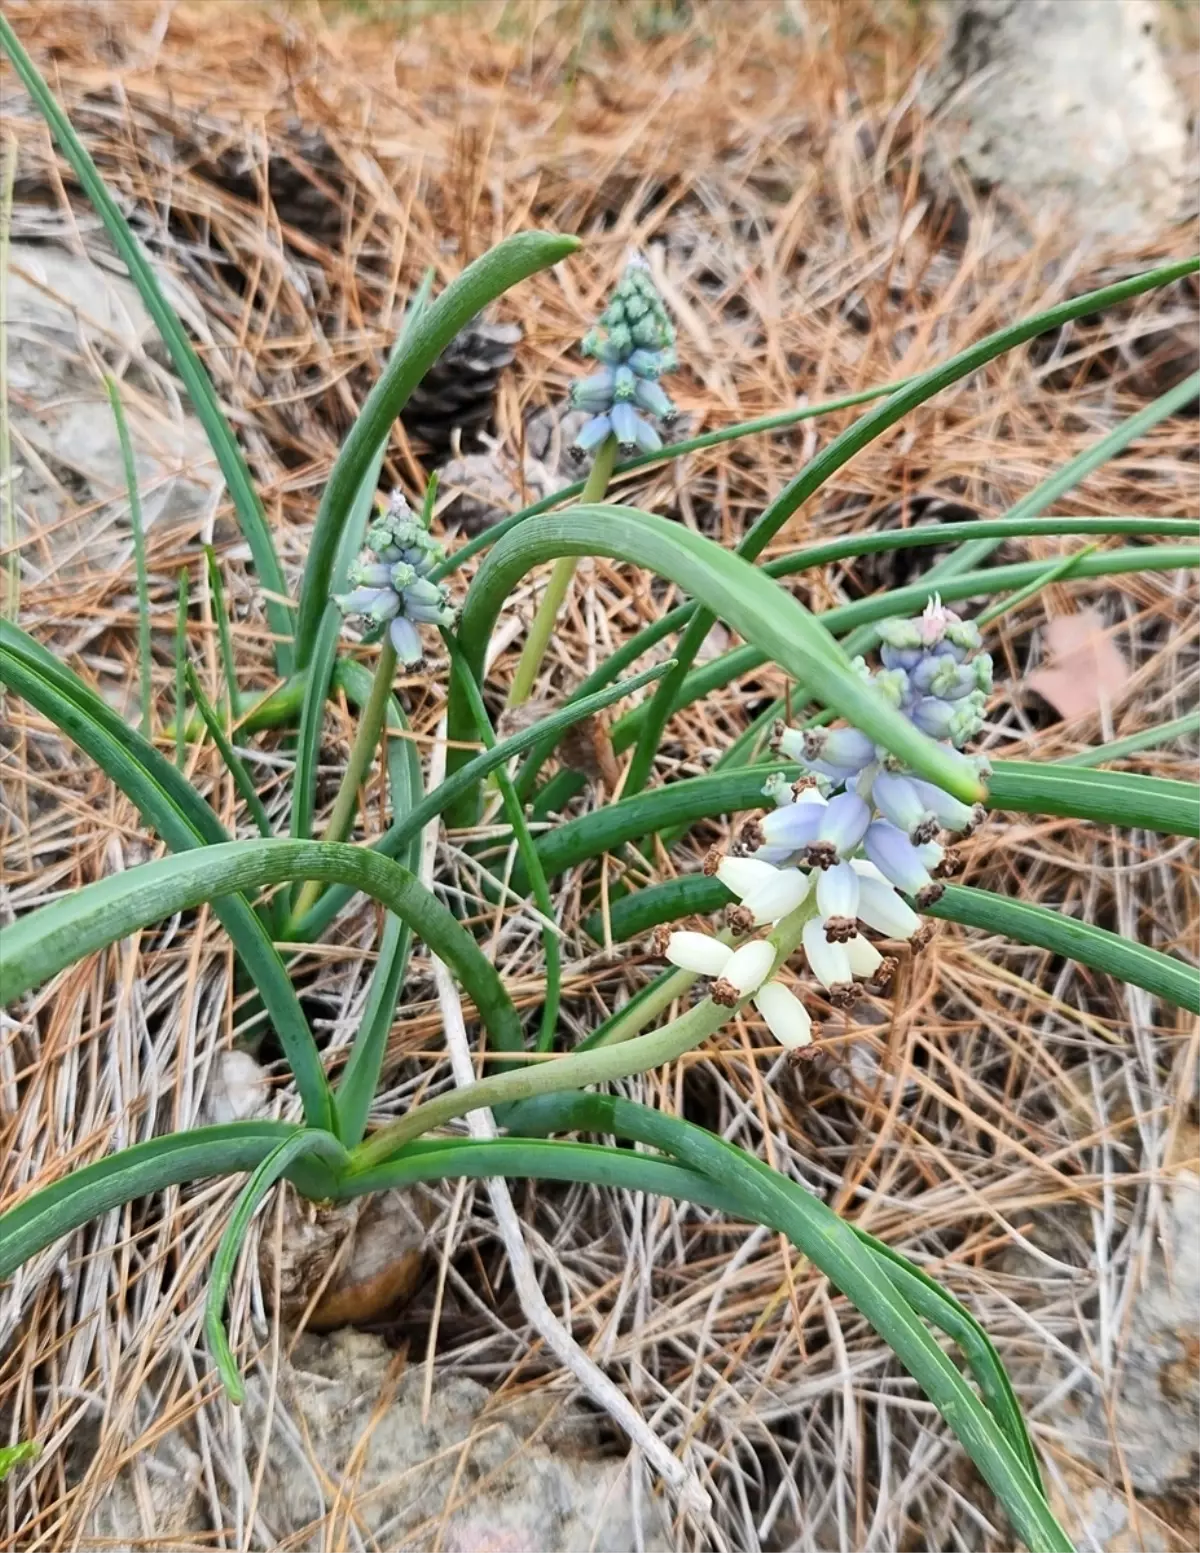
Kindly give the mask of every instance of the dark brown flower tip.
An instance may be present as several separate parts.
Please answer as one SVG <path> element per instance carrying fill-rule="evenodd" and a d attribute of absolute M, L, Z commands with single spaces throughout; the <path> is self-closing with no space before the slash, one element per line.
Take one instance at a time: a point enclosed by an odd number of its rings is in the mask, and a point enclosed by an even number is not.
<path fill-rule="evenodd" d="M 715 876 L 724 856 L 724 850 L 714 845 L 705 856 L 702 863 L 702 873 L 706 876 L 711 877 Z"/>
<path fill-rule="evenodd" d="M 765 835 L 760 817 L 755 816 L 748 820 L 742 825 L 738 838 L 738 847 L 741 852 L 748 853 L 756 851 L 765 844 Z"/>
<path fill-rule="evenodd" d="M 731 903 L 725 909 L 725 920 L 728 927 L 738 936 L 744 936 L 752 931 L 755 925 L 754 913 L 742 903 Z"/>
<path fill-rule="evenodd" d="M 672 930 L 667 923 L 659 923 L 653 930 L 649 942 L 650 953 L 658 958 L 665 957 Z"/>
<path fill-rule="evenodd" d="M 909 941 L 910 947 L 913 953 L 919 953 L 926 947 L 932 939 L 936 931 L 935 923 L 925 923 L 912 936 Z"/>
<path fill-rule="evenodd" d="M 934 904 L 944 895 L 945 886 L 941 882 L 935 881 L 919 890 L 914 898 L 918 909 L 925 909 Z"/>
<path fill-rule="evenodd" d="M 866 985 L 869 990 L 882 994 L 887 992 L 891 987 L 897 972 L 899 962 L 895 956 L 885 956 Z"/>
<path fill-rule="evenodd" d="M 710 994 L 712 1001 L 720 1006 L 733 1008 L 738 1003 L 740 996 L 739 992 L 730 982 L 723 978 L 719 978 L 711 987 Z"/>
<path fill-rule="evenodd" d="M 804 850 L 804 859 L 809 866 L 824 869 L 832 868 L 838 861 L 837 849 L 834 843 L 829 841 L 817 841 L 809 844 Z"/>
<path fill-rule="evenodd" d="M 858 928 L 857 919 L 846 917 L 831 916 L 825 919 L 825 928 L 826 940 L 830 942 L 846 943 L 856 935 Z"/>
<path fill-rule="evenodd" d="M 964 866 L 964 859 L 962 853 L 954 848 L 947 848 L 941 860 L 932 871 L 935 879 L 942 879 L 952 877 L 961 872 Z"/>
<path fill-rule="evenodd" d="M 847 983 L 835 984 L 826 991 L 826 999 L 833 1008 L 848 1010 L 856 1004 L 861 995 L 861 990 L 856 983 Z"/>

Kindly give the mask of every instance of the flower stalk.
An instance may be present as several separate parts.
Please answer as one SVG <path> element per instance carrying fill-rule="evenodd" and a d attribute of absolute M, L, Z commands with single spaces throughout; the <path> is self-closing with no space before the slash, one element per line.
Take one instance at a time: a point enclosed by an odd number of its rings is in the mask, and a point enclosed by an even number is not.
<path fill-rule="evenodd" d="M 509 690 L 507 704 L 510 709 L 521 706 L 529 699 L 547 649 L 561 605 L 565 599 L 578 565 L 578 557 L 562 557 L 555 562 L 547 588 L 539 605 Z M 581 504 L 602 502 L 614 469 L 618 445 L 616 437 L 610 434 L 600 447 L 580 499 Z"/>
<path fill-rule="evenodd" d="M 414 1139 L 473 1110 L 510 1103 L 542 1095 L 600 1084 L 655 1069 L 698 1047 L 747 1004 L 801 944 L 804 927 L 815 907 L 807 901 L 780 922 L 762 944 L 774 950 L 769 972 L 727 1006 L 709 997 L 661 1029 L 623 1042 L 513 1068 L 414 1107 L 401 1120 L 380 1129 L 351 1152 L 350 1178 L 380 1165 Z"/>

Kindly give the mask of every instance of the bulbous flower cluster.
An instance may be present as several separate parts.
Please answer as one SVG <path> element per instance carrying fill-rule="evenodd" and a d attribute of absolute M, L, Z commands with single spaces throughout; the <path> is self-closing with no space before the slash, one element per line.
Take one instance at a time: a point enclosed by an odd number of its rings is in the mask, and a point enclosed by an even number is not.
<path fill-rule="evenodd" d="M 582 341 L 582 353 L 603 363 L 600 372 L 575 382 L 571 392 L 572 407 L 593 413 L 576 440 L 572 451 L 580 458 L 595 450 L 612 434 L 625 452 L 657 452 L 663 445 L 652 418 L 670 424 L 678 411 L 659 383 L 660 377 L 676 369 L 675 332 L 644 259 L 631 259 L 598 324 Z"/>
<path fill-rule="evenodd" d="M 353 590 L 334 599 L 345 616 L 360 616 L 369 628 L 386 627 L 400 663 L 410 667 L 420 662 L 423 650 L 418 625 L 453 626 L 457 613 L 444 586 L 429 577 L 430 570 L 445 557 L 442 550 L 399 491 L 394 491 L 387 509 L 368 528 L 365 539 L 366 554 L 350 568 L 348 579 Z"/>
<path fill-rule="evenodd" d="M 942 841 L 969 834 L 985 817 L 982 805 L 969 806 L 903 767 L 856 727 L 797 730 L 778 724 L 773 742 L 779 751 L 802 766 L 803 775 L 794 784 L 778 772 L 763 787 L 774 808 L 744 824 L 731 855 L 712 853 L 704 866 L 738 898 L 727 910 L 728 926 L 741 936 L 807 909 L 799 932 L 808 967 L 834 1006 L 849 1007 L 864 990 L 885 991 L 897 964 L 865 936 L 868 931 L 921 948 L 930 931 L 904 896 L 927 908 L 943 893 L 942 877 L 956 870 L 957 857 Z M 883 669 L 872 675 L 861 659 L 857 665 L 924 731 L 959 748 L 981 726 L 984 701 L 991 684 L 991 660 L 979 652 L 979 629 L 944 607 L 936 596 L 920 618 L 885 621 L 881 627 Z M 769 942 L 754 940 L 736 950 L 703 934 L 675 932 L 662 941 L 661 950 L 672 963 L 701 975 L 718 976 L 711 996 L 730 1005 L 751 994 L 777 1040 L 796 1051 L 811 1041 L 811 1022 L 796 998 L 786 1003 L 766 980 L 775 959 Z M 742 969 L 764 964 L 763 947 L 770 951 L 758 982 L 748 983 Z"/>

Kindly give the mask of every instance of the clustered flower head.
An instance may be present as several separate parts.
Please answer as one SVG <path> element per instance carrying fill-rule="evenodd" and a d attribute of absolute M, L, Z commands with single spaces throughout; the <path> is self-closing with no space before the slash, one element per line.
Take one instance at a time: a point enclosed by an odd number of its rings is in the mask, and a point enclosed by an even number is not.
<path fill-rule="evenodd" d="M 393 491 L 387 508 L 366 530 L 366 554 L 350 568 L 348 579 L 353 590 L 334 599 L 345 616 L 361 616 L 369 628 L 386 627 L 400 663 L 410 667 L 422 660 L 422 646 L 418 626 L 424 624 L 452 627 L 457 616 L 446 589 L 428 575 L 444 557 L 442 549 L 399 491 Z"/>
<path fill-rule="evenodd" d="M 744 825 L 731 855 L 711 854 L 705 865 L 738 899 L 726 912 L 730 929 L 743 936 L 806 908 L 800 938 L 809 968 L 834 1006 L 849 1007 L 864 989 L 885 991 L 897 964 L 865 936 L 867 931 L 920 948 L 930 934 L 906 896 L 922 908 L 935 904 L 958 860 L 943 841 L 967 835 L 981 823 L 985 813 L 917 776 L 856 727 L 793 729 L 780 723 L 773 742 L 782 755 L 799 763 L 803 773 L 796 783 L 776 772 L 763 788 L 774 807 Z M 882 669 L 872 674 L 861 658 L 855 665 L 925 732 L 958 749 L 979 730 L 992 672 L 990 656 L 980 652 L 979 628 L 945 608 L 936 594 L 921 617 L 889 620 L 880 625 Z M 730 1005 L 751 994 L 774 1036 L 795 1051 L 811 1042 L 811 1020 L 797 999 L 768 979 L 775 957 L 770 943 L 754 940 L 736 949 L 704 934 L 674 932 L 661 941 L 660 949 L 674 965 L 716 979 L 711 996 Z M 745 974 L 766 965 L 756 981 Z"/>
<path fill-rule="evenodd" d="M 675 332 L 645 261 L 636 255 L 628 264 L 597 326 L 588 333 L 581 345 L 582 353 L 602 363 L 600 372 L 575 382 L 570 397 L 574 408 L 591 412 L 593 417 L 582 428 L 572 450 L 580 457 L 594 451 L 612 434 L 625 452 L 657 452 L 663 444 L 652 420 L 657 419 L 668 425 L 678 412 L 662 388 L 658 379 L 676 369 Z"/>

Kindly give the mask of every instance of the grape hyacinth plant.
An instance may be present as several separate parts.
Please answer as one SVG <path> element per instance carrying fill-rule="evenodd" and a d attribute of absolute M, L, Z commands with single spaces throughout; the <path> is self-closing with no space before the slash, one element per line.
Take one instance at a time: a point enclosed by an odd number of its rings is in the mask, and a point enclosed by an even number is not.
<path fill-rule="evenodd" d="M 1164 1004 L 1200 1011 L 1195 971 L 1177 956 L 1035 904 L 952 884 L 953 841 L 995 807 L 1179 836 L 1198 832 L 1194 791 L 1162 779 L 1075 765 L 970 758 L 992 685 L 979 627 L 947 607 L 956 601 L 1023 596 L 1054 578 L 1135 574 L 1200 566 L 1194 521 L 1123 516 L 1039 516 L 1087 473 L 1200 394 L 1194 377 L 1119 424 L 1006 513 L 957 525 L 847 534 L 757 563 L 792 515 L 856 454 L 918 406 L 1023 342 L 1200 270 L 1200 260 L 1166 265 L 1024 317 L 909 379 L 662 447 L 658 429 L 674 412 L 659 380 L 676 367 L 673 327 L 644 261 L 630 262 L 584 351 L 599 367 L 572 395 L 592 415 L 579 440 L 590 474 L 444 555 L 430 531 L 432 480 L 420 519 L 398 493 L 376 514 L 376 490 L 394 422 L 424 375 L 469 322 L 511 288 L 574 254 L 576 238 L 537 231 L 508 236 L 433 294 L 432 275 L 416 291 L 391 357 L 346 437 L 323 490 L 295 603 L 249 468 L 211 382 L 128 222 L 5 16 L 0 41 L 139 289 L 209 437 L 260 583 L 279 683 L 244 690 L 230 632 L 218 629 L 227 705 L 211 706 L 187 650 L 188 576 L 183 577 L 170 717 L 161 717 L 144 651 L 140 733 L 72 667 L 15 622 L 0 619 L 0 684 L 90 757 L 136 808 L 167 853 L 43 901 L 0 929 L 0 1004 L 34 1051 L 84 961 L 121 942 L 121 997 L 141 971 L 142 932 L 167 920 L 181 964 L 217 921 L 235 952 L 228 1018 L 247 1048 L 269 1037 L 282 1054 L 273 1114 L 162 1134 L 158 1106 L 132 1104 L 122 1121 L 130 1145 L 92 1158 L 84 1141 L 58 1174 L 15 1157 L 0 1214 L 0 1280 L 28 1278 L 21 1300 L 86 1254 L 76 1232 L 138 1198 L 151 1205 L 120 1233 L 137 1237 L 165 1189 L 230 1175 L 244 1177 L 204 1286 L 203 1336 L 228 1399 L 243 1397 L 239 1355 L 257 1346 L 263 1313 L 226 1301 L 249 1223 L 280 1181 L 319 1204 L 430 1181 L 515 1178 L 659 1195 L 785 1235 L 879 1335 L 957 1437 L 1025 1545 L 1041 1553 L 1071 1549 L 1047 1499 L 1033 1441 L 996 1349 L 966 1306 L 914 1261 L 829 1205 L 799 1158 L 782 1170 L 673 1113 L 675 1083 L 650 1086 L 656 1105 L 637 1105 L 606 1087 L 697 1052 L 740 1014 L 793 1054 L 813 1049 L 812 1015 L 780 975 L 800 953 L 835 1008 L 888 983 L 895 947 L 919 947 L 936 915 L 1012 937 L 1141 988 Z M 528 697 L 579 556 L 602 557 L 658 577 L 679 600 L 610 652 L 554 706 L 504 738 L 492 731 L 486 693 L 496 625 L 543 565 L 554 569 L 508 692 L 511 706 Z M 613 475 L 878 399 L 786 481 L 732 551 L 685 525 L 605 498 Z M 737 761 L 697 778 L 654 782 L 664 729 L 695 700 L 768 662 L 786 677 L 797 727 L 779 727 L 773 757 L 747 725 Z M 381 907 L 367 992 L 349 1045 L 323 1048 L 294 981 L 298 957 L 345 922 L 362 895 Z M 563 955 L 611 949 L 652 929 L 670 968 L 587 1034 L 559 1016 Z M 523 981 L 519 1004 L 495 957 L 492 915 L 449 910 L 471 896 L 431 843 L 442 822 L 458 832 L 450 852 L 487 872 L 480 823 L 515 859 L 497 908 L 542 935 L 545 982 Z M 789 590 L 785 578 L 842 558 L 931 543 L 957 546 L 952 562 L 914 586 L 814 615 Z M 410 948 L 415 938 L 448 970 L 438 995 L 460 1002 L 445 1020 L 454 1082 L 398 1083 Z M 632 704 L 612 732 L 617 756 L 632 747 L 620 798 L 571 816 L 574 771 L 543 772 L 573 727 L 625 699 Z M 680 1504 L 702 1454 L 681 1435 L 677 1454 L 587 1360 L 579 1383 L 630 1432 Z M 446 660 L 444 776 L 407 726 L 405 684 L 435 629 L 444 651 L 421 676 L 429 695 Z M 275 728 L 287 728 L 285 830 L 268 810 L 239 747 Z M 690 825 L 743 812 L 769 802 L 699 874 L 671 852 Z M 1002 540 L 1127 536 L 1134 544 L 982 568 Z M 61 1471 L 62 1397 L 37 1380 L 22 1398 L 20 1421 L 46 1433 L 41 1470 Z M 245 808 L 232 822 L 185 773 L 206 763 L 168 758 L 207 738 Z M 316 840 L 317 769 L 345 761 L 324 836 Z M 718 617 L 743 643 L 696 670 L 696 652 Z M 346 758 L 325 717 L 330 699 L 353 706 L 358 723 Z M 719 937 L 680 924 L 733 900 Z M 226 625 L 216 561 L 202 571 L 220 628 Z M 82 979 L 113 996 L 111 963 L 97 958 Z M 608 857 L 637 857 L 618 891 L 609 889 Z M 455 607 L 447 578 L 480 560 Z M 487 1109 L 496 1129 L 468 1135 L 461 1119 Z M 37 1061 L 9 1074 L 18 1109 Z M 322 952 L 331 967 L 348 958 L 345 932 Z M 871 673 L 860 655 L 876 635 L 882 664 Z M 456 1040 L 497 1061 L 471 1081 L 473 1054 Z M 345 616 L 365 626 L 365 641 L 344 640 Z M 764 1324 L 791 1320 L 786 1302 L 763 1313 Z M 555 897 L 550 882 L 571 870 L 572 890 Z M 1137 749 L 1178 730 L 1139 731 Z M 578 899 L 595 914 L 566 922 Z M 487 808 L 493 775 L 504 806 Z"/>

